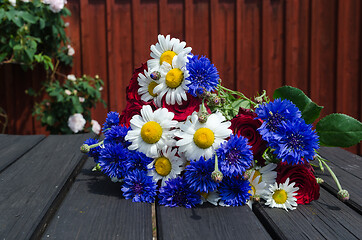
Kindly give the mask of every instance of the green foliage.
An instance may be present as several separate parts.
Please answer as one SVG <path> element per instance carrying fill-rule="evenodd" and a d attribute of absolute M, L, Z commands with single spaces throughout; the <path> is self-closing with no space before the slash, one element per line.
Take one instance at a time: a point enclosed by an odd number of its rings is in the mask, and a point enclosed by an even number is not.
<path fill-rule="evenodd" d="M 65 32 L 65 24 L 62 18 L 70 15 L 69 9 L 64 8 L 58 13 L 53 12 L 48 4 L 44 4 L 39 0 L 33 0 L 27 3 L 22 1 L 17 1 L 16 6 L 12 6 L 9 1 L 0 0 L 0 63 L 20 63 L 24 70 L 29 68 L 32 69 L 36 63 L 41 63 L 47 71 L 53 69 L 52 59 L 56 59 L 66 65 L 71 65 L 73 57 L 67 54 L 68 50 L 69 40 Z"/>
<path fill-rule="evenodd" d="M 322 145 L 336 147 L 349 147 L 359 143 L 362 139 L 362 123 L 355 119 L 347 115 L 343 114 L 339 114 L 335 113 L 336 114 L 331 114 L 327 116 L 322 119 L 317 123 L 316 128 L 318 134 L 320 138 L 320 144 Z"/>
<path fill-rule="evenodd" d="M 306 121 L 305 122 L 309 124 L 314 122 L 320 115 L 320 113 L 323 107 L 319 106 L 315 103 L 308 97 L 306 96 L 302 90 L 289 86 L 284 86 L 275 90 L 273 97 L 274 99 L 279 98 L 283 99 L 287 99 L 291 101 L 298 107 L 302 114 L 302 118 Z"/>
<path fill-rule="evenodd" d="M 52 134 L 71 134 L 72 132 L 68 125 L 68 118 L 75 113 L 81 113 L 87 122 L 91 122 L 91 108 L 95 107 L 97 102 L 102 102 L 105 107 L 106 105 L 102 98 L 100 90 L 103 85 L 103 81 L 97 76 L 93 78 L 85 75 L 80 78 L 78 78 L 74 81 L 67 78 L 62 84 L 60 81 L 56 80 L 44 83 L 44 88 L 48 97 L 39 103 L 36 103 L 34 108 L 33 115 L 37 115 L 37 119 L 41 121 L 42 126 L 46 126 L 46 129 Z M 27 93 L 31 95 L 36 95 L 34 91 L 30 90 Z"/>

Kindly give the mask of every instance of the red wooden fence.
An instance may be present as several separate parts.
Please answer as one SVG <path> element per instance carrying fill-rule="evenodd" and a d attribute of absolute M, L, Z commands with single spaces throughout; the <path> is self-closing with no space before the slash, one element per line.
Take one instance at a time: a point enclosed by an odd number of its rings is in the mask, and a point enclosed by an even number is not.
<path fill-rule="evenodd" d="M 103 123 L 107 111 L 112 110 L 122 111 L 125 106 L 125 90 L 134 68 L 139 66 L 149 58 L 150 45 L 156 43 L 158 34 L 167 34 L 185 41 L 193 48 L 193 53 L 205 55 L 210 58 L 217 67 L 226 86 L 243 92 L 250 97 L 265 89 L 271 95 L 275 89 L 284 84 L 300 88 L 316 102 L 324 107 L 323 116 L 333 112 L 345 113 L 362 120 L 362 43 L 361 39 L 362 27 L 361 20 L 362 5 L 360 0 L 130 0 L 68 0 L 68 6 L 73 16 L 65 20 L 70 22 L 68 32 L 76 51 L 73 72 L 77 75 L 84 74 L 93 75 L 98 74 L 105 82 L 104 98 L 108 103 L 108 109 L 103 109 L 100 105 L 94 112 L 94 118 Z M 32 100 L 22 94 L 27 87 L 39 84 L 39 76 L 34 73 L 22 73 L 9 67 L 1 72 L 0 106 L 5 108 L 10 117 L 9 133 L 28 134 L 44 131 L 30 116 Z M 362 149 L 360 145 L 348 149 L 361 154 Z"/>

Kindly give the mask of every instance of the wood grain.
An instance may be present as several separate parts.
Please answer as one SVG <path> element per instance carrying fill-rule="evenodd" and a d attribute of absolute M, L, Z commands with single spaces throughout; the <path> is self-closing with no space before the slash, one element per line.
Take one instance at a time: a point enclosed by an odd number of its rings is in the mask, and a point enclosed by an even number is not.
<path fill-rule="evenodd" d="M 214 207 L 206 203 L 205 206 L 189 209 L 182 207 L 171 208 L 162 206 L 156 206 L 157 218 L 157 235 L 159 239 L 172 239 L 176 240 L 181 239 L 250 239 L 270 239 L 269 235 L 248 206 L 238 207 Z"/>
<path fill-rule="evenodd" d="M 43 219 L 51 209 L 52 203 L 56 200 L 57 196 L 61 191 L 74 169 L 79 163 L 83 155 L 78 148 L 89 135 L 78 134 L 80 135 L 50 136 L 37 145 L 1 173 L 0 198 L 0 237 L 7 239 L 28 239 L 37 232 L 36 229 L 39 229 Z"/>
<path fill-rule="evenodd" d="M 135 203 L 130 200 L 125 200 L 122 196 L 121 183 L 114 183 L 100 172 L 91 172 L 95 164 L 92 158 L 88 160 L 79 174 L 59 209 L 55 214 L 53 219 L 44 233 L 42 239 L 134 239 L 151 239 L 152 235 L 151 208 L 151 204 L 143 203 Z"/>

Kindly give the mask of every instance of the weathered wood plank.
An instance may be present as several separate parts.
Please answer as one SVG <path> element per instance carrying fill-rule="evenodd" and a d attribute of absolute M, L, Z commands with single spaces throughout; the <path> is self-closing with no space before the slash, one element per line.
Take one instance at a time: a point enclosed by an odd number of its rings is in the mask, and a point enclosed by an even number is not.
<path fill-rule="evenodd" d="M 287 239 L 359 239 L 362 235 L 362 216 L 344 204 L 321 187 L 320 194 L 321 194 L 319 199 L 307 205 L 299 205 L 296 210 L 286 212 L 285 210 L 266 207 L 261 208 L 263 211 L 260 215 L 266 219 L 269 223 L 277 227 L 276 232 L 281 232 L 283 235 L 276 238 Z M 257 207 L 254 211 L 258 211 Z"/>
<path fill-rule="evenodd" d="M 113 182 L 102 174 L 98 172 L 92 172 L 92 168 L 95 164 L 92 159 L 88 159 L 81 172 L 77 177 L 75 181 L 59 209 L 55 214 L 53 219 L 44 234 L 42 239 L 142 239 L 152 239 L 152 233 L 151 204 L 143 203 L 135 203 L 130 200 L 126 200 L 122 197 L 121 184 Z"/>
<path fill-rule="evenodd" d="M 36 234 L 37 231 L 42 228 L 44 218 L 46 219 L 52 209 L 53 202 L 57 200 L 57 196 L 62 192 L 64 186 L 72 175 L 73 171 L 81 162 L 83 155 L 79 152 L 79 147 L 86 138 L 90 137 L 90 134 L 82 134 L 78 135 L 49 136 L 39 144 L 0 174 L 0 194 L 0 236 L 5 239 L 27 239 Z"/>
<path fill-rule="evenodd" d="M 157 235 L 159 239 L 171 239 L 175 240 L 180 239 L 270 239 L 269 235 L 248 206 L 238 207 L 213 207 L 207 204 L 204 206 L 188 209 L 182 207 L 168 208 L 170 207 L 159 206 L 156 208 L 157 216 Z"/>
<path fill-rule="evenodd" d="M 42 135 L 30 135 L 26 136 L 14 135 L 0 135 L 0 171 L 1 173 L 4 169 L 17 160 L 46 137 Z"/>
<path fill-rule="evenodd" d="M 334 172 L 338 178 L 343 188 L 347 189 L 350 194 L 350 200 L 345 203 L 348 205 L 352 205 L 358 211 L 362 214 L 362 204 L 361 206 L 362 198 L 361 186 L 362 184 L 362 157 L 358 156 L 340 148 L 332 148 L 322 147 L 319 151 L 321 156 L 330 161 L 327 163 Z M 337 187 L 333 179 L 327 170 L 323 173 L 318 169 L 316 169 L 317 176 L 322 178 L 326 182 L 322 186 L 336 194 L 338 192 Z"/>

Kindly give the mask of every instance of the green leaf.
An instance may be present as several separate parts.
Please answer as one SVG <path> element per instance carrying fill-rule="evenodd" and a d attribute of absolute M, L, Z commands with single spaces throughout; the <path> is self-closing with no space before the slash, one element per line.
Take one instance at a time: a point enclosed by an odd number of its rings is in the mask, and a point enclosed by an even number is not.
<path fill-rule="evenodd" d="M 27 12 L 21 12 L 20 17 L 21 15 L 22 20 L 23 19 L 29 23 L 33 24 L 36 23 L 37 19 L 36 17 L 31 14 Z"/>
<path fill-rule="evenodd" d="M 316 126 L 316 129 L 319 136 L 320 144 L 325 146 L 338 147 L 349 147 L 359 143 L 362 139 L 362 123 L 355 119 L 347 115 L 335 113 L 328 115 L 319 121 Z"/>
<path fill-rule="evenodd" d="M 279 98 L 283 99 L 287 99 L 291 101 L 298 107 L 302 114 L 302 118 L 306 121 L 305 122 L 309 124 L 314 122 L 320 115 L 320 113 L 323 107 L 319 106 L 315 103 L 307 96 L 306 96 L 302 90 L 289 86 L 284 86 L 275 90 L 273 97 L 275 99 Z"/>
<path fill-rule="evenodd" d="M 6 51 L 5 53 L 1 53 L 0 56 L 0 62 L 1 62 L 6 58 L 7 54 Z"/>

